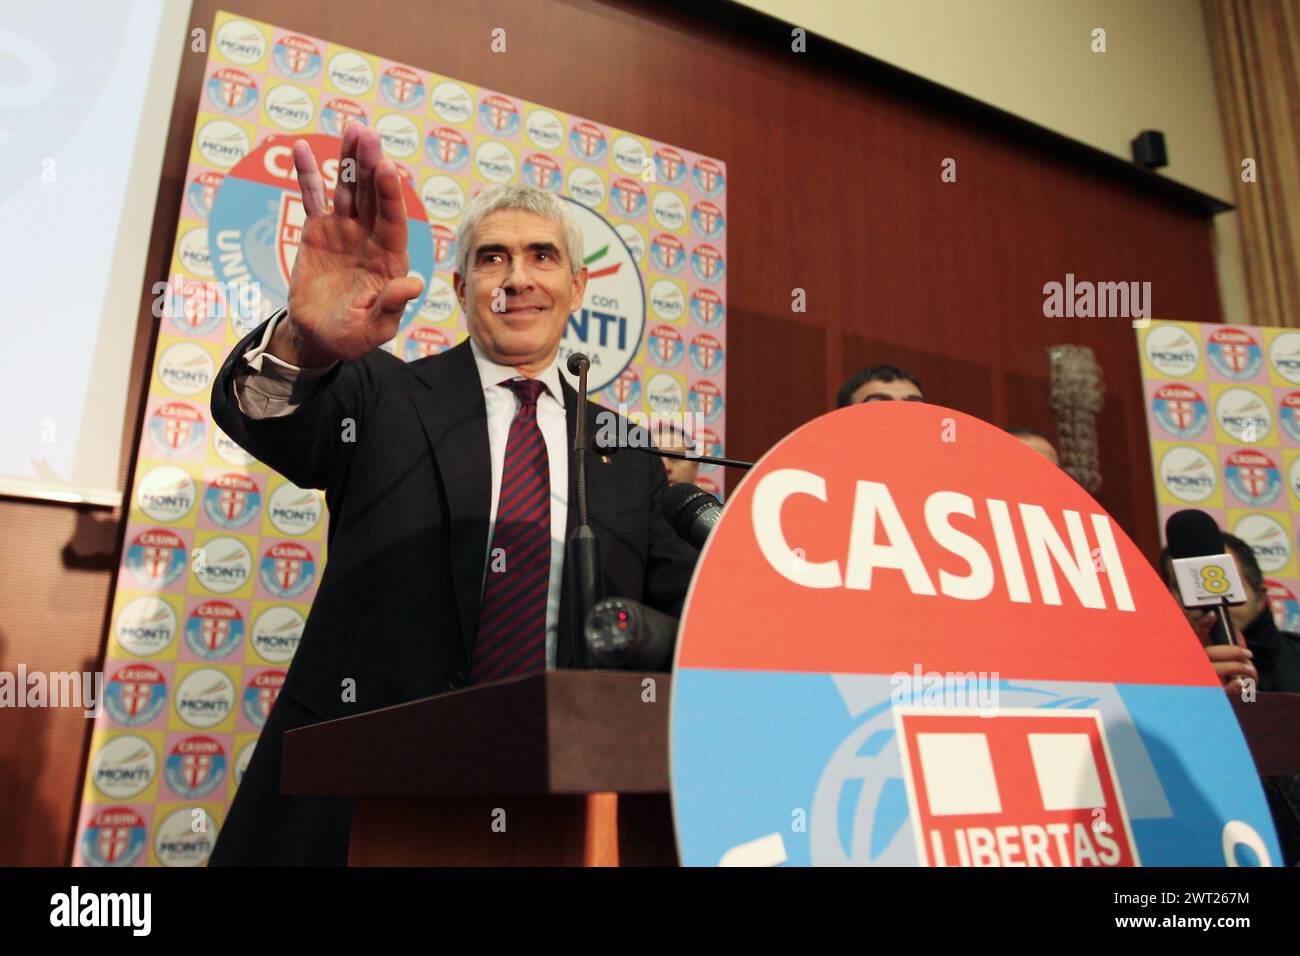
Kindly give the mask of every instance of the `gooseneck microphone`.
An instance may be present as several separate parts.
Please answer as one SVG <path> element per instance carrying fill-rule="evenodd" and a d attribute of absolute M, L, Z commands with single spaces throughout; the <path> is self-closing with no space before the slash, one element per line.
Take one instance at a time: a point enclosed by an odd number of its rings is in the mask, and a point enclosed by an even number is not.
<path fill-rule="evenodd" d="M 679 460 L 694 461 L 701 464 L 714 465 L 745 470 L 755 467 L 753 462 L 716 456 L 701 455 L 689 452 L 681 452 L 663 449 L 653 445 L 629 445 L 625 446 L 613 445 L 606 445 L 595 443 L 595 449 L 599 454 L 609 455 L 614 453 L 623 447 L 658 457 L 666 457 Z"/>
<path fill-rule="evenodd" d="M 577 621 L 580 629 L 599 597 L 601 576 L 598 541 L 589 523 L 586 480 L 587 420 L 587 378 L 590 362 L 585 354 L 576 351 L 567 358 L 566 366 L 569 372 L 578 378 L 578 406 L 576 412 L 576 429 L 570 464 L 576 477 L 577 519 L 574 530 L 566 543 L 575 573 Z M 574 648 L 574 666 L 580 668 L 588 666 L 586 640 L 576 640 Z"/>
<path fill-rule="evenodd" d="M 1172 514 L 1166 522 L 1166 539 L 1171 560 L 1194 558 L 1226 554 L 1221 531 L 1213 518 L 1205 512 L 1194 509 L 1187 509 Z M 1216 613 L 1217 619 L 1211 633 L 1212 644 L 1234 645 L 1227 600 L 1220 601 L 1216 604 L 1207 605 L 1195 595 L 1189 592 L 1180 578 L 1178 584 L 1183 607 L 1202 606 L 1212 608 Z"/>
<path fill-rule="evenodd" d="M 660 499 L 660 512 L 677 534 L 698 549 L 702 547 L 721 516 L 722 504 L 716 497 L 689 483 L 682 483 L 669 486 Z"/>

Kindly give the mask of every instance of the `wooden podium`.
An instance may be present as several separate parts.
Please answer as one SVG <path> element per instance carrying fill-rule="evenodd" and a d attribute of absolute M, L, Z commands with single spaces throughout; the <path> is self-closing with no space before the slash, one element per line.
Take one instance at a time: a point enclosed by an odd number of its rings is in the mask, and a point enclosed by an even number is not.
<path fill-rule="evenodd" d="M 500 681 L 289 731 L 284 737 L 282 791 L 287 794 L 353 797 L 349 865 L 394 865 L 449 866 L 479 865 L 672 866 L 678 863 L 669 799 L 668 726 L 670 674 L 560 670 Z"/>

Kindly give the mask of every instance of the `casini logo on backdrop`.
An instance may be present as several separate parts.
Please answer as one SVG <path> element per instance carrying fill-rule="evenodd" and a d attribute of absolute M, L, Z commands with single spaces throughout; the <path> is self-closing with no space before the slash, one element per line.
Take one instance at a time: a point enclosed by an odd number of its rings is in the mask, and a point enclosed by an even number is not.
<path fill-rule="evenodd" d="M 1263 354 L 1259 345 L 1249 333 L 1240 329 L 1221 329 L 1211 332 L 1207 346 L 1207 352 L 1211 365 L 1224 377 L 1235 380 L 1246 380 L 1252 378 L 1259 372 L 1263 362 Z"/>
<path fill-rule="evenodd" d="M 1209 415 L 1208 407 L 1202 395 L 1193 387 L 1180 383 L 1162 384 L 1155 390 L 1152 401 L 1153 412 L 1157 421 L 1168 434 L 1180 438 L 1189 438 L 1200 434 L 1208 423 Z"/>
<path fill-rule="evenodd" d="M 560 346 L 559 357 L 563 374 L 568 375 L 563 363 L 572 351 L 583 351 L 592 361 L 588 377 L 588 392 L 593 393 L 615 382 L 636 356 L 641 344 L 646 322 L 644 283 L 631 252 L 617 231 L 600 214 L 567 197 L 562 197 L 569 203 L 569 212 L 583 235 L 584 261 L 588 269 L 588 282 L 581 308 L 569 317 Z"/>
<path fill-rule="evenodd" d="M 260 282 L 264 317 L 286 304 L 289 280 L 306 217 L 291 152 L 293 137 L 269 136 L 229 171 L 216 194 L 210 215 L 208 241 L 217 278 L 226 283 Z M 402 185 L 408 219 L 408 248 L 411 275 L 418 275 L 428 289 L 433 273 L 433 241 L 424 207 L 405 177 Z M 310 134 L 304 136 L 316 156 L 330 202 L 338 181 L 340 140 L 332 135 Z M 402 321 L 409 321 L 419 310 L 423 295 L 408 303 Z"/>

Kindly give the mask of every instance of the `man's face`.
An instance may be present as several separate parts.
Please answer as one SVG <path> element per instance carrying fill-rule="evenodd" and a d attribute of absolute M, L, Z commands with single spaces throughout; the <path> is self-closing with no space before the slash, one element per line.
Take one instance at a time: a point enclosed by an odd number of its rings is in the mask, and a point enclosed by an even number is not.
<path fill-rule="evenodd" d="M 885 400 L 924 401 L 924 397 L 918 387 L 911 382 L 903 379 L 898 379 L 888 382 L 872 379 L 865 383 L 852 393 L 851 404 Z"/>
<path fill-rule="evenodd" d="M 1241 631 L 1255 619 L 1266 605 L 1266 598 L 1254 589 L 1234 551 L 1230 547 L 1225 549 L 1233 558 L 1248 598 L 1244 604 L 1229 607 L 1229 616 L 1235 629 Z M 1174 579 L 1171 564 L 1165 563 L 1165 580 L 1171 594 L 1190 624 L 1195 627 L 1197 621 L 1209 614 L 1214 614 L 1213 610 L 1206 607 L 1190 608 L 1182 607 L 1177 584 Z"/>
<path fill-rule="evenodd" d="M 661 460 L 665 468 L 667 481 L 669 485 L 681 483 L 694 483 L 699 469 L 699 461 L 691 459 L 684 460 L 662 456 Z M 684 440 L 678 432 L 662 436 L 656 443 L 658 448 L 669 451 L 685 453 L 692 450 L 687 448 Z"/>
<path fill-rule="evenodd" d="M 1035 435 L 1016 436 L 1026 445 L 1046 458 L 1059 468 L 1060 465 L 1059 457 L 1054 447 L 1043 437 Z"/>
<path fill-rule="evenodd" d="M 542 371 L 554 358 L 569 315 L 581 307 L 587 279 L 585 266 L 575 277 L 572 272 L 561 224 L 524 210 L 499 210 L 484 217 L 476 228 L 468 260 L 468 276 L 454 275 L 455 290 L 466 318 L 470 335 L 487 356 L 500 364 Z"/>

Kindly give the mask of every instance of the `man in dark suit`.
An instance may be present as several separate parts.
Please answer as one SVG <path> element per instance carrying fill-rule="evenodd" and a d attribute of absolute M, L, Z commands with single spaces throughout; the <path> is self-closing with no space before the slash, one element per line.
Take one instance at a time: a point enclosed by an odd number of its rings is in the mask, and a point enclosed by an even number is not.
<path fill-rule="evenodd" d="M 577 395 L 558 374 L 558 348 L 569 314 L 580 307 L 586 282 L 580 234 L 555 196 L 520 184 L 487 190 L 468 205 L 460 226 L 455 286 L 472 338 L 442 354 L 406 364 L 378 347 L 393 338 L 405 306 L 423 287 L 408 271 L 406 216 L 396 167 L 382 156 L 376 133 L 352 124 L 343 138 L 339 180 L 330 211 L 317 163 L 305 141 L 295 143 L 294 156 L 307 217 L 289 289 L 289 305 L 239 343 L 224 363 L 213 389 L 212 416 L 234 441 L 299 486 L 324 489 L 329 510 L 328 560 L 300 645 L 213 850 L 211 864 L 346 864 L 350 816 L 349 799 L 280 796 L 282 736 L 286 730 L 504 678 L 572 665 L 581 630 L 571 605 L 564 543 L 575 517 L 568 451 L 576 433 Z M 600 540 L 604 593 L 636 599 L 678 616 L 697 553 L 677 537 L 657 511 L 666 476 L 654 456 L 628 452 L 589 461 L 589 519 Z M 597 406 L 588 404 L 589 434 L 595 436 Z"/>

